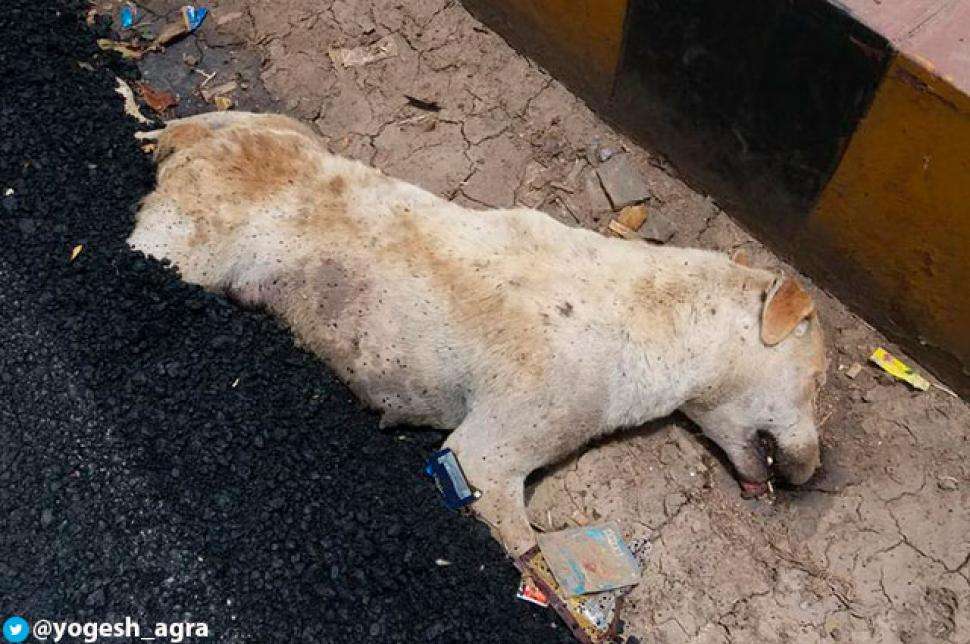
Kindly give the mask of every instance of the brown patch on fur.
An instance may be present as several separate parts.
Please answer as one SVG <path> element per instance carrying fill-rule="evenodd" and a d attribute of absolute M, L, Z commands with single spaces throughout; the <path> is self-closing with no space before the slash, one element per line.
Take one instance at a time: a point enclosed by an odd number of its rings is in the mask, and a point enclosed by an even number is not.
<path fill-rule="evenodd" d="M 396 255 L 413 274 L 430 280 L 437 290 L 446 296 L 456 324 L 467 329 L 463 337 L 480 338 L 485 348 L 494 356 L 503 356 L 511 371 L 496 376 L 510 377 L 527 375 L 541 381 L 546 371 L 548 344 L 541 336 L 543 325 L 540 317 L 529 312 L 520 300 L 523 296 L 514 294 L 517 289 L 503 289 L 503 284 L 490 282 L 488 276 L 477 272 L 457 258 L 450 257 L 436 250 L 446 245 L 439 244 L 432 234 L 422 229 L 417 219 L 405 212 L 398 215 L 399 225 L 393 228 L 400 238 L 386 247 L 385 252 Z"/>
<path fill-rule="evenodd" d="M 299 216 L 294 218 L 289 222 L 297 239 L 319 239 L 318 246 L 329 247 L 329 242 L 347 238 L 359 238 L 364 235 L 364 231 L 358 222 L 351 217 L 347 210 L 346 203 L 343 198 L 328 190 L 306 191 L 308 199 L 306 204 L 300 207 Z"/>
<path fill-rule="evenodd" d="M 309 181 L 314 167 L 306 157 L 302 147 L 302 137 L 290 135 L 286 136 L 254 130 L 234 129 L 226 132 L 219 140 L 225 144 L 226 150 L 213 155 L 214 169 L 236 195 L 247 201 L 263 201 L 273 197 L 282 189 L 301 181 Z"/>
<path fill-rule="evenodd" d="M 761 336 L 764 343 L 769 346 L 776 345 L 789 335 L 800 322 L 814 312 L 814 304 L 811 298 L 794 278 L 788 277 L 768 297 L 763 310 Z"/>
<path fill-rule="evenodd" d="M 273 309 L 283 298 L 288 286 L 287 276 L 274 276 L 273 278 L 257 282 L 231 282 L 224 287 L 224 292 L 228 298 L 241 306 L 248 308 L 262 308 Z"/>
<path fill-rule="evenodd" d="M 225 221 L 218 212 L 209 212 L 197 204 L 190 202 L 181 202 L 182 212 L 191 218 L 194 227 L 192 235 L 186 241 L 186 246 L 190 249 L 208 244 L 213 238 L 217 240 L 226 239 L 239 222 L 230 223 Z"/>
<path fill-rule="evenodd" d="M 313 305 L 313 316 L 326 324 L 339 321 L 346 309 L 356 303 L 361 296 L 368 290 L 368 285 L 354 275 L 339 262 L 331 258 L 325 258 L 318 264 L 306 267 L 304 273 L 305 288 Z"/>
<path fill-rule="evenodd" d="M 343 375 L 353 370 L 361 352 L 358 337 L 353 337 L 340 327 L 357 324 L 357 319 L 368 311 L 363 302 L 370 292 L 371 286 L 369 282 L 358 277 L 341 262 L 332 258 L 325 258 L 319 261 L 312 261 L 288 271 L 275 282 L 283 286 L 279 300 L 271 304 L 274 311 L 286 321 L 297 337 L 301 345 L 327 358 L 332 367 Z"/>
<path fill-rule="evenodd" d="M 197 123 L 171 127 L 172 154 L 179 152 L 160 167 L 158 192 L 172 199 L 177 205 L 178 211 L 194 222 L 196 229 L 187 243 L 191 247 L 208 244 L 212 239 L 227 239 L 237 227 L 251 219 L 255 208 L 279 198 L 282 191 L 292 186 L 322 204 L 329 210 L 343 210 L 343 206 L 321 190 L 312 157 L 307 150 L 307 138 L 291 130 L 279 132 L 258 130 L 237 126 L 211 131 Z"/>
<path fill-rule="evenodd" d="M 156 163 L 161 163 L 177 151 L 189 148 L 209 138 L 211 134 L 210 129 L 195 123 L 187 123 L 178 125 L 167 127 L 159 136 L 154 158 Z"/>
<path fill-rule="evenodd" d="M 330 193 L 337 197 L 341 197 L 344 193 L 346 189 L 346 180 L 340 175 L 334 177 L 327 182 L 326 186 Z"/>

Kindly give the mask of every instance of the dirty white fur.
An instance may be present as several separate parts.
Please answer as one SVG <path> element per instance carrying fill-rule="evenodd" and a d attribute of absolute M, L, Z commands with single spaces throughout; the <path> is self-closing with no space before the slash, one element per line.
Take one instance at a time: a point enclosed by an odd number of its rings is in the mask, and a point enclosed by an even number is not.
<path fill-rule="evenodd" d="M 474 212 L 356 162 L 331 155 L 306 127 L 285 117 L 237 113 L 201 116 L 174 122 L 159 135 L 158 187 L 144 202 L 129 242 L 132 247 L 176 264 L 185 280 L 227 294 L 244 304 L 267 307 L 285 320 L 301 344 L 318 354 L 368 403 L 383 412 L 384 423 L 414 423 L 454 430 L 445 444 L 456 452 L 471 484 L 484 492 L 474 509 L 512 554 L 519 554 L 536 543 L 523 504 L 523 482 L 530 472 L 559 460 L 596 437 L 683 409 L 728 454 L 742 478 L 763 482 L 768 474 L 754 434 L 765 431 L 777 439 L 781 471 L 797 484 L 807 479 L 818 465 L 818 440 L 813 418 L 813 397 L 824 370 L 821 335 L 814 315 L 785 340 L 769 348 L 758 337 L 764 296 L 777 276 L 735 264 L 721 254 L 606 238 L 588 230 L 570 228 L 530 208 Z"/>

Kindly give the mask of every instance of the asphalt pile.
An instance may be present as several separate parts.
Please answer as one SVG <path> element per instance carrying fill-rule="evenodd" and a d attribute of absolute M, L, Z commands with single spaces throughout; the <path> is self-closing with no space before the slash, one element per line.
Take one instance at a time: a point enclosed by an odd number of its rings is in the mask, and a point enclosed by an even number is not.
<path fill-rule="evenodd" d="M 147 628 L 158 622 L 206 622 L 213 642 L 473 641 L 478 642 L 571 641 L 551 612 L 514 599 L 518 574 L 482 524 L 447 511 L 421 469 L 443 434 L 402 428 L 379 431 L 376 420 L 318 360 L 294 347 L 290 335 L 265 314 L 245 310 L 181 282 L 171 268 L 129 251 L 125 245 L 139 201 L 153 186 L 153 166 L 132 139 L 137 123 L 124 115 L 114 77 L 135 78 L 135 68 L 94 45 L 107 26 L 84 24 L 85 2 L 4 1 L 0 21 L 0 618 L 15 613 L 31 620 L 111 621 L 130 616 Z"/>

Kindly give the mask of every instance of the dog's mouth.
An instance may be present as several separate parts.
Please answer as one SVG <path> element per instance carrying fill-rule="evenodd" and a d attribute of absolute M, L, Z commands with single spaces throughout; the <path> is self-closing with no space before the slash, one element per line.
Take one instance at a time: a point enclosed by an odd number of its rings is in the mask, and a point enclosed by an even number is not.
<path fill-rule="evenodd" d="M 773 490 L 771 481 L 775 476 L 775 464 L 777 460 L 777 453 L 778 447 L 774 437 L 766 432 L 758 432 L 754 439 L 752 448 L 756 455 L 757 461 L 763 470 L 763 476 L 759 476 L 755 479 L 748 478 L 741 474 L 739 483 L 742 491 L 742 497 L 747 498 L 762 496 Z"/>

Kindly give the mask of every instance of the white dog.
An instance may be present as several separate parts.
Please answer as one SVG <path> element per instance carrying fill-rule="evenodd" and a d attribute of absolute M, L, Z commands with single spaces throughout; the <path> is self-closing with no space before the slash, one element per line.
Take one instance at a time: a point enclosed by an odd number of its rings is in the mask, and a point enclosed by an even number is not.
<path fill-rule="evenodd" d="M 143 203 L 129 245 L 150 255 L 171 260 L 185 280 L 225 294 L 245 305 L 266 307 L 287 322 L 301 344 L 322 357 L 363 400 L 383 412 L 383 423 L 409 423 L 453 430 L 446 443 L 457 455 L 470 483 L 484 494 L 472 507 L 513 556 L 536 544 L 523 503 L 523 482 L 532 471 L 563 458 L 596 437 L 682 410 L 728 455 L 743 482 L 755 488 L 769 477 L 762 437 L 773 438 L 779 472 L 795 485 L 807 481 L 820 462 L 813 399 L 824 378 L 824 345 L 812 302 L 795 281 L 737 264 L 718 253 L 606 238 L 588 230 L 568 227 L 531 209 L 476 211 L 456 205 L 355 161 L 332 155 L 306 126 L 283 116 L 220 112 L 176 121 L 157 134 L 158 185 Z"/>

